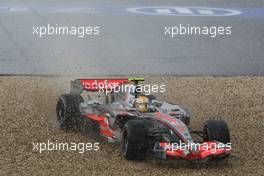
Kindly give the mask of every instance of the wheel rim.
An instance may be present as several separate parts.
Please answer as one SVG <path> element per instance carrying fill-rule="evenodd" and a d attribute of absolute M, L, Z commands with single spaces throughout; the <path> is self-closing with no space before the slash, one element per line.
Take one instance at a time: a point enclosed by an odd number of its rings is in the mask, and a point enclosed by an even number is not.
<path fill-rule="evenodd" d="M 209 137 L 209 131 L 207 126 L 205 126 L 204 129 L 204 139 L 205 141 L 209 141 L 210 140 Z"/>
<path fill-rule="evenodd" d="M 122 149 L 123 151 L 123 155 L 126 155 L 128 148 L 128 142 L 127 137 L 125 134 L 123 141 L 123 145 Z"/>
<path fill-rule="evenodd" d="M 65 120 L 64 113 L 64 106 L 60 103 L 58 103 L 57 110 L 57 112 L 58 120 L 60 124 Z"/>

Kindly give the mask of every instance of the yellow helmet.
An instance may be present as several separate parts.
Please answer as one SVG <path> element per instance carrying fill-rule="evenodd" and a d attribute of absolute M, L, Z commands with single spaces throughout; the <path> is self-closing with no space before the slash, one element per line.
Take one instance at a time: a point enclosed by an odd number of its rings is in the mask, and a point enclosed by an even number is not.
<path fill-rule="evenodd" d="M 138 111 L 144 113 L 142 112 L 147 112 L 148 110 L 149 99 L 147 97 L 143 96 L 139 96 L 135 101 L 135 107 Z"/>

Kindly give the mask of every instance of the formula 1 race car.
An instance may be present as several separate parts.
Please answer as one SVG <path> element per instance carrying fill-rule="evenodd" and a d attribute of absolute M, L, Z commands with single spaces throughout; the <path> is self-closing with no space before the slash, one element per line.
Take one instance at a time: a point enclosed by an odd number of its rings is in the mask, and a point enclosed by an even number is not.
<path fill-rule="evenodd" d="M 231 150 L 230 136 L 228 126 L 224 120 L 210 120 L 206 121 L 202 131 L 193 131 L 190 126 L 190 113 L 180 106 L 170 103 L 157 100 L 155 96 L 151 95 L 147 95 L 137 89 L 139 85 L 139 81 L 143 81 L 143 78 L 131 78 L 127 79 L 79 79 L 71 82 L 71 93 L 59 96 L 56 110 L 57 112 L 57 117 L 60 127 L 65 130 L 80 130 L 84 132 L 92 131 L 91 129 L 98 131 L 100 135 L 113 142 L 117 141 L 121 143 L 122 153 L 125 158 L 129 160 L 144 160 L 148 154 L 162 159 L 171 158 L 182 158 L 189 161 L 200 162 L 204 162 L 214 158 L 222 158 L 228 156 Z"/>

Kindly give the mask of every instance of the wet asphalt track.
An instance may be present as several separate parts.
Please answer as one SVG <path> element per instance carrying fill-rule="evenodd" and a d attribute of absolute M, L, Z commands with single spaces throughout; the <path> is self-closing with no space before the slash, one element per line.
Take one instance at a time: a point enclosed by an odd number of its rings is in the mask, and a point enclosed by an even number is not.
<path fill-rule="evenodd" d="M 215 75 L 264 75 L 264 56 L 263 52 L 264 46 L 263 38 L 264 34 L 264 1 L 256 0 L 248 1 L 234 0 L 214 1 L 202 0 L 190 1 L 180 0 L 174 1 L 170 0 L 160 1 L 156 0 L 132 1 L 104 1 L 88 0 L 64 1 L 40 0 L 36 1 L 30 0 L 15 0 L 11 2 L 7 0 L 1 0 L 0 7 L 0 74 L 39 74 L 56 75 L 60 74 L 73 75 L 90 75 L 100 74 L 104 75 L 151 74 L 204 75 L 208 74 Z M 148 7 L 151 6 L 178 6 L 226 8 L 241 11 L 240 15 L 233 16 L 215 17 L 151 15 L 130 13 L 125 9 L 136 7 Z M 51 24 L 79 26 L 100 26 L 100 35 L 96 36 L 81 38 L 70 36 L 51 36 L 40 38 L 33 34 L 32 26 Z M 214 38 L 207 36 L 187 36 L 171 38 L 164 35 L 164 26 L 174 26 L 179 24 L 199 26 L 232 26 L 232 36 L 222 36 Z"/>

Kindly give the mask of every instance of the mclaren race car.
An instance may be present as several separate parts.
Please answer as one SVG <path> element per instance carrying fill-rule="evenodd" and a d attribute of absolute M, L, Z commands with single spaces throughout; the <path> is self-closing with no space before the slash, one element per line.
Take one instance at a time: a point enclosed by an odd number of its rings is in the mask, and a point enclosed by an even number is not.
<path fill-rule="evenodd" d="M 161 159 L 174 158 L 181 158 L 189 161 L 200 162 L 205 162 L 211 159 L 225 157 L 229 155 L 231 150 L 230 136 L 228 126 L 224 120 L 207 120 L 204 125 L 202 131 L 195 131 L 190 128 L 190 113 L 180 106 L 167 102 L 156 100 L 156 97 L 152 95 L 145 95 L 144 92 L 138 91 L 139 81 L 143 81 L 143 78 L 131 78 L 129 79 L 79 79 L 71 82 L 71 91 L 69 94 L 61 95 L 58 100 L 56 111 L 59 124 L 61 129 L 68 130 L 80 130 L 84 132 L 88 132 L 94 130 L 109 141 L 116 142 L 120 142 L 123 156 L 128 160 L 141 160 L 145 159 L 147 155 L 152 155 Z M 118 86 L 120 87 L 114 90 Z"/>

